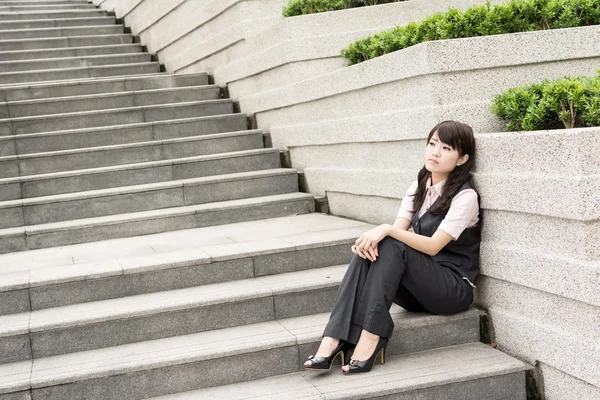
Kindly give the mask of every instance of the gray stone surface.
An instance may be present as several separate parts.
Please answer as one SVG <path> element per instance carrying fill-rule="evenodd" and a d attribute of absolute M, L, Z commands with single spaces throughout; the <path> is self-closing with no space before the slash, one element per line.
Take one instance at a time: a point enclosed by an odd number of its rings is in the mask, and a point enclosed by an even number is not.
<path fill-rule="evenodd" d="M 0 88 L 0 99 L 7 101 L 27 100 L 69 96 L 94 94 L 99 93 L 116 92 L 136 90 L 145 90 L 161 88 L 168 88 L 201 85 L 208 83 L 208 78 L 206 73 L 199 73 L 197 74 L 165 75 L 156 74 L 147 76 L 133 76 L 102 78 L 83 80 L 64 81 L 56 83 L 40 83 L 33 86 L 29 85 L 20 85 L 13 87 L 6 87 Z"/>
<path fill-rule="evenodd" d="M 246 129 L 246 117 L 237 113 L 229 115 L 201 117 L 190 119 L 145 123 L 122 126 L 91 128 L 58 133 L 50 133 L 26 135 L 17 135 L 4 140 L 0 139 L 0 148 L 5 147 L 5 155 L 14 154 L 13 145 L 14 142 L 19 154 L 46 152 L 91 147 L 106 146 L 157 140 L 174 139 L 186 137 L 241 131 Z"/>
<path fill-rule="evenodd" d="M 30 339 L 28 333 L 23 335 L 18 335 L 7 337 L 0 337 L 0 349 L 2 350 L 0 353 L 0 364 L 4 364 L 9 363 L 27 360 L 32 358 Z"/>
<path fill-rule="evenodd" d="M 30 391 L 21 391 L 23 392 L 14 393 L 0 394 L 0 400 L 31 400 L 31 395 Z"/>
<path fill-rule="evenodd" d="M 100 126 L 120 125 L 125 124 L 194 117 L 232 113 L 232 104 L 229 99 L 222 100 L 213 100 L 175 104 L 131 107 L 122 109 L 112 109 L 59 114 L 55 115 L 17 118 L 10 119 L 13 134 L 35 133 L 59 130 L 76 129 Z M 139 64 L 140 68 L 147 64 Z M 151 64 L 152 69 L 157 65 Z"/>
<path fill-rule="evenodd" d="M 347 244 L 337 245 L 329 247 L 320 247 L 309 249 L 297 250 L 292 253 L 284 253 L 265 255 L 255 258 L 254 263 L 255 272 L 256 276 L 269 275 L 273 274 L 297 271 L 340 264 L 347 263 L 351 260 L 352 254 L 350 250 L 351 243 L 356 239 L 349 239 Z"/>
<path fill-rule="evenodd" d="M 101 35 L 123 33 L 123 25 L 106 25 L 104 26 L 91 26 L 83 28 L 77 27 L 54 28 L 16 29 L 0 32 L 0 40 L 24 39 L 35 38 L 44 38 L 68 36 Z M 6 11 L 0 5 L 0 12 Z"/>
<path fill-rule="evenodd" d="M 4 292 L 0 292 L 0 315 L 11 314 L 24 312 L 30 310 L 30 302 L 29 293 L 27 289 L 22 289 L 20 290 L 12 290 Z M 2 279 L 4 284 L 7 280 Z"/>
<path fill-rule="evenodd" d="M 68 11 L 46 11 L 11 13 L 7 13 L 0 15 L 0 20 L 5 21 L 40 19 L 72 18 L 105 16 L 107 12 L 100 10 L 80 10 Z"/>
<path fill-rule="evenodd" d="M 296 347 L 284 347 L 258 352 L 232 355 L 228 357 L 207 361 L 192 362 L 184 364 L 140 371 L 103 378 L 98 378 L 64 385 L 36 388 L 32 391 L 36 399 L 74 399 L 79 398 L 84 392 L 87 400 L 121 400 L 124 392 L 132 399 L 140 399 L 146 397 L 186 391 L 236 382 L 262 378 L 282 373 L 289 373 L 297 370 L 295 363 L 290 361 L 296 356 Z"/>
<path fill-rule="evenodd" d="M 132 43 L 133 39 L 131 35 L 127 34 L 114 34 L 104 36 L 97 38 L 81 36 L 79 37 L 65 37 L 42 39 L 33 39 L 11 40 L 0 42 L 0 52 L 11 51 L 45 49 L 91 46 L 97 46 Z"/>
<path fill-rule="evenodd" d="M 119 44 L 104 46 L 92 46 L 77 48 L 40 49 L 38 50 L 16 51 L 10 52 L 0 52 L 0 61 L 4 62 L 9 61 L 38 60 L 50 58 L 80 57 L 104 55 L 109 54 L 119 54 L 138 53 L 142 52 L 142 45 L 138 43 L 131 43 L 129 44 Z"/>
<path fill-rule="evenodd" d="M 101 279 L 88 279 L 81 281 L 35 287 L 30 289 L 31 301 L 33 310 L 101 300 L 111 299 L 147 293 L 178 289 L 240 279 L 252 278 L 252 259 L 242 259 L 195 265 L 184 267 L 168 268 L 140 273 L 120 275 Z"/>
<path fill-rule="evenodd" d="M 35 100 L 15 101 L 7 103 L 9 114 L 12 118 L 39 115 L 60 114 L 66 111 L 71 112 L 118 108 L 192 101 L 212 100 L 220 98 L 220 91 L 218 87 L 205 85 L 194 87 L 172 88 L 143 91 L 135 91 L 99 94 L 54 98 L 46 100 Z M 115 64 L 119 62 L 127 63 L 151 61 L 149 57 L 136 59 L 129 55 L 118 58 L 110 54 L 111 63 Z M 82 60 L 87 63 L 87 60 Z"/>
<path fill-rule="evenodd" d="M 52 19 L 28 21 L 8 21 L 0 22 L 0 30 L 17 29 L 32 29 L 56 27 L 69 26 L 89 26 L 110 25 L 115 24 L 116 18 L 112 16 L 106 16 L 104 17 L 98 17 L 72 18 Z"/>
<path fill-rule="evenodd" d="M 36 332 L 30 333 L 33 356 L 38 358 L 70 353 L 157 339 L 262 322 L 274 319 L 272 300 L 270 296 L 233 303 L 221 303 L 185 309 L 180 311 L 172 310 L 142 317 L 114 320 L 83 326 Z"/>

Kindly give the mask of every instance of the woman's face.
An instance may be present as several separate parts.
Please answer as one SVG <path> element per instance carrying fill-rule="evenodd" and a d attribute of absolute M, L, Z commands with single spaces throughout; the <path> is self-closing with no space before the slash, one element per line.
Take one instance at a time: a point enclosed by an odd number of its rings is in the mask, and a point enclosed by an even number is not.
<path fill-rule="evenodd" d="M 453 171 L 456 166 L 464 164 L 468 159 L 468 155 L 461 156 L 458 150 L 454 149 L 449 145 L 440 140 L 436 130 L 432 136 L 426 147 L 424 162 L 426 168 L 429 172 L 447 176 Z"/>

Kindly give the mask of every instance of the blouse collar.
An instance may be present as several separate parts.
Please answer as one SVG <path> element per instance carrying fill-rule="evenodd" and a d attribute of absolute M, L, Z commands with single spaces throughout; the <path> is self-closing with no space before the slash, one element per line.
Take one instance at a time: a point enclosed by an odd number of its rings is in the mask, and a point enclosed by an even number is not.
<path fill-rule="evenodd" d="M 431 185 L 431 175 L 430 177 L 427 181 L 426 186 L 426 191 L 430 191 L 434 192 L 431 194 L 436 194 L 441 197 L 443 192 L 444 187 L 446 183 L 447 179 L 445 179 L 441 181 L 434 185 Z"/>

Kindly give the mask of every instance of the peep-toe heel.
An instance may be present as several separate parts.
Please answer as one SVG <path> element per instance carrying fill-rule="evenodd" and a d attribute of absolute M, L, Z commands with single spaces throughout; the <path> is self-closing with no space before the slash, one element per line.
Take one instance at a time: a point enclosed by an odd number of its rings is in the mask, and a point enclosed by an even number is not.
<path fill-rule="evenodd" d="M 308 361 L 312 361 L 310 366 L 305 366 L 305 370 L 330 370 L 335 360 L 338 356 L 341 357 L 341 364 L 345 366 L 345 361 L 347 360 L 348 352 L 354 346 L 344 341 L 340 340 L 337 347 L 330 356 L 326 357 L 316 357 L 312 355 L 308 357 Z"/>
<path fill-rule="evenodd" d="M 370 358 L 367 360 L 362 361 L 353 359 L 348 363 L 349 368 L 348 371 L 343 371 L 344 374 L 352 374 L 369 372 L 372 368 L 378 356 L 380 356 L 381 364 L 385 364 L 385 352 L 389 339 L 380 337 L 376 347 Z"/>

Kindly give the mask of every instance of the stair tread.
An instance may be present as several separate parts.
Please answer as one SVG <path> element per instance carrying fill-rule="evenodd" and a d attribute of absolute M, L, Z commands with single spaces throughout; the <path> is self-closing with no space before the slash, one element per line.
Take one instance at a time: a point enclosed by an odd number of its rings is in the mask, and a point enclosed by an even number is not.
<path fill-rule="evenodd" d="M 278 348 L 289 347 L 297 344 L 297 337 L 278 321 L 262 323 L 124 345 L 16 363 L 0 365 L 0 393 L 8 393 L 31 388 L 37 388 L 126 373 L 202 361 Z M 351 382 L 340 374 L 330 374 L 320 382 L 317 375 L 305 375 L 309 379 L 324 386 L 321 390 L 327 390 L 333 394 L 341 390 L 351 390 L 354 396 L 359 391 L 365 394 L 381 393 L 382 386 L 400 391 L 420 388 L 424 385 L 437 385 L 529 370 L 529 365 L 479 342 L 460 345 L 391 357 L 384 367 L 376 367 L 365 379 L 355 378 Z"/>
<path fill-rule="evenodd" d="M 124 28 L 124 25 L 120 24 L 102 25 L 95 25 L 73 26 L 63 26 L 53 27 L 33 28 L 13 29 L 3 30 L 0 23 L 0 34 L 4 33 L 27 32 L 34 31 L 32 32 L 51 31 L 58 31 L 76 29 L 83 29 L 81 28 L 87 29 L 102 28 L 113 27 L 115 26 Z"/>
<path fill-rule="evenodd" d="M 18 105 L 37 104 L 59 102 L 66 101 L 81 100 L 105 98 L 134 95 L 135 94 L 142 94 L 155 93 L 157 94 L 183 91 L 190 90 L 210 90 L 219 89 L 218 85 L 207 84 L 209 85 L 200 85 L 177 87 L 150 89 L 112 92 L 98 93 L 80 95 L 57 97 L 43 98 L 27 100 L 14 100 L 3 102 L 9 105 Z"/>
<path fill-rule="evenodd" d="M 12 39 L 8 39 L 0 40 L 0 44 L 4 43 L 15 42 L 19 43 L 23 42 L 34 41 L 45 41 L 60 40 L 71 39 L 92 38 L 115 37 L 132 36 L 128 33 L 116 33 L 114 34 L 87 35 L 69 36 L 54 37 L 42 38 L 32 38 Z"/>
<path fill-rule="evenodd" d="M 238 259 L 290 250 L 301 250 L 343 243 L 353 240 L 373 225 L 362 222 L 323 214 L 314 213 L 300 215 L 167 232 L 149 235 L 116 239 L 51 248 L 25 251 L 0 255 L 1 291 L 88 279 L 98 278 L 115 272 L 115 258 L 120 261 L 116 269 L 135 273 L 195 265 L 199 263 Z M 211 259 L 205 258 L 208 253 Z"/>
<path fill-rule="evenodd" d="M 173 144 L 197 141 L 202 141 L 241 136 L 253 135 L 258 134 L 262 134 L 263 130 L 244 130 L 246 131 L 228 132 L 195 136 L 188 136 L 180 138 L 166 139 L 162 139 L 151 141 L 139 142 L 111 145 L 61 150 L 46 152 L 22 154 L 11 156 L 0 157 L 0 161 L 20 159 L 21 160 L 35 158 L 40 158 L 83 153 L 88 153 L 106 151 L 112 151 L 120 149 L 128 149 L 151 146 L 158 146 L 164 144 Z"/>
<path fill-rule="evenodd" d="M 203 204 L 177 207 L 147 211 L 81 219 L 27 226 L 25 227 L 4 229 L 0 230 L 0 237 L 5 236 L 4 234 L 8 232 L 8 236 L 13 236 L 20 228 L 20 233 L 28 235 L 45 232 L 64 230 L 75 228 L 87 227 L 137 221 L 182 215 L 193 214 L 205 212 L 209 212 L 216 209 L 228 209 L 251 205 L 260 204 L 267 202 L 283 202 L 291 200 L 296 200 L 313 198 L 314 195 L 298 192 L 289 194 L 275 195 Z"/>
<path fill-rule="evenodd" d="M 386 357 L 386 366 L 377 366 L 368 374 L 350 378 L 336 371 L 326 375 L 308 371 L 282 375 L 257 380 L 152 398 L 148 400 L 178 400 L 225 399 L 248 400 L 252 399 L 285 400 L 297 399 L 314 400 L 379 398 L 383 394 L 391 395 L 431 387 L 524 371 L 531 367 L 520 361 L 480 343 L 472 343 L 390 357 Z"/>
<path fill-rule="evenodd" d="M 63 329 L 102 322 L 182 310 L 202 306 L 235 302 L 242 302 L 261 297 L 269 297 L 284 293 L 298 292 L 338 286 L 348 265 L 341 265 L 301 271 L 205 285 L 201 286 L 138 295 L 45 309 L 18 314 L 0 316 L 0 337 L 12 335 L 23 334 L 23 322 L 29 327 L 29 332 L 38 332 L 55 329 Z"/>
<path fill-rule="evenodd" d="M 117 58 L 123 58 L 135 56 L 141 58 L 145 58 L 149 57 L 149 53 L 117 53 L 115 54 L 105 54 L 84 56 L 64 57 L 38 59 L 16 60 L 0 61 L 0 67 L 8 64 L 25 63 L 44 62 L 51 61 L 55 62 L 77 60 L 91 60 L 96 59 Z M 48 71 L 46 70 L 29 70 L 25 71 L 13 71 L 23 73 L 37 71 Z M 53 70 L 58 70 L 58 68 L 54 68 Z M 113 64 L 116 65 L 122 65 L 120 64 Z M 65 69 L 64 67 L 59 69 Z"/>
<path fill-rule="evenodd" d="M 67 50 L 74 51 L 85 49 L 106 48 L 113 48 L 136 47 L 140 47 L 143 45 L 139 43 L 125 43 L 123 44 L 117 44 L 101 45 L 93 46 L 75 47 L 71 47 L 40 49 L 13 50 L 11 51 L 0 51 L 0 58 L 6 54 L 26 53 L 43 52 L 56 52 L 63 51 Z M 6 60 L 1 62 L 19 61 L 36 60 L 35 59 L 27 59 L 23 60 Z M 49 59 L 57 59 L 55 58 L 46 58 Z"/>
<path fill-rule="evenodd" d="M 0 77 L 4 76 L 13 75 L 23 75 L 41 73 L 50 73 L 54 71 L 74 71 L 94 69 L 122 68 L 124 67 L 148 65 L 159 65 L 159 63 L 150 61 L 146 62 L 143 61 L 135 63 L 114 64 L 104 65 L 92 65 L 83 67 L 79 67 L 59 68 L 53 69 L 33 70 L 27 71 L 5 72 L 0 73 Z"/>
<path fill-rule="evenodd" d="M 130 194 L 155 190 L 219 182 L 223 182 L 272 176 L 294 174 L 298 172 L 293 169 L 287 169 L 281 168 L 228 174 L 168 181 L 131 186 L 103 189 L 46 196 L 0 202 L 0 209 L 21 206 L 28 206 L 52 203 L 57 202 L 78 200 L 117 195 Z"/>
<path fill-rule="evenodd" d="M 102 113 L 107 113 L 124 112 L 155 108 L 168 108 L 182 106 L 186 106 L 208 104 L 231 103 L 232 99 L 216 99 L 212 100 L 188 101 L 173 103 L 156 104 L 145 106 L 140 106 L 105 109 L 101 109 L 85 111 L 81 111 L 58 114 L 41 115 L 26 117 L 19 117 L 0 119 L 0 123 L 14 121 L 24 121 L 54 118 L 66 118 L 70 116 L 95 115 Z M 134 64 L 123 64 L 121 65 L 114 65 L 118 67 L 125 66 Z M 138 63 L 138 65 L 147 64 L 156 64 L 154 63 Z M 85 67 L 88 68 L 97 68 L 95 67 Z"/>
<path fill-rule="evenodd" d="M 199 156 L 171 159 L 120 165 L 105 167 L 93 168 L 70 171 L 64 171 L 42 174 L 20 176 L 0 179 L 0 184 L 13 183 L 28 181 L 41 180 L 91 174 L 133 169 L 145 168 L 155 166 L 162 166 L 201 161 L 240 157 L 247 155 L 278 153 L 279 149 L 263 148 L 262 149 L 248 150 Z"/>
<path fill-rule="evenodd" d="M 60 80 L 48 81 L 17 83 L 0 85 L 0 91 L 5 90 L 11 90 L 28 89 L 50 87 L 55 87 L 68 86 L 76 84 L 89 84 L 113 82 L 120 82 L 132 80 L 150 79 L 162 77 L 166 78 L 170 77 L 203 76 L 208 75 L 205 73 L 173 74 L 162 72 L 157 72 L 155 73 L 114 76 L 104 77 L 96 77 Z M 33 51 L 41 50 L 39 48 Z"/>

